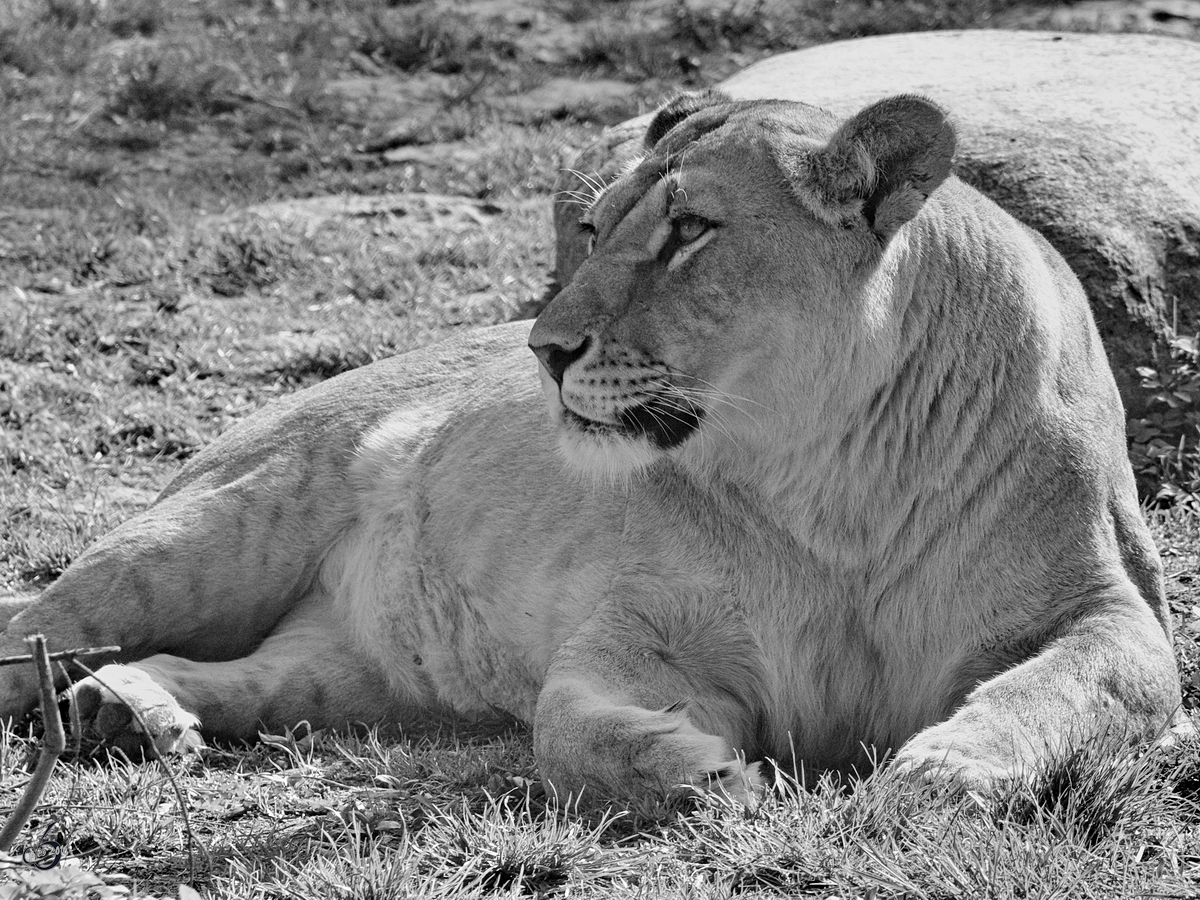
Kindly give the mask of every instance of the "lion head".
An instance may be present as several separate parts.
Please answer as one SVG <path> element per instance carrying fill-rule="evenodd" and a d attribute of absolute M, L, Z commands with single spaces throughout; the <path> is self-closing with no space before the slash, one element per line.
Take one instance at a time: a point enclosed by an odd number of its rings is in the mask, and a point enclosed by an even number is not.
<path fill-rule="evenodd" d="M 743 450 L 757 440 L 778 444 L 777 427 L 798 428 L 828 412 L 830 385 L 864 390 L 873 366 L 870 349 L 886 350 L 896 266 L 889 262 L 899 232 L 949 174 L 956 139 L 943 111 L 922 97 L 898 96 L 878 102 L 841 124 L 825 111 L 798 102 L 734 102 L 720 94 L 684 95 L 659 111 L 647 130 L 644 157 L 598 195 L 578 223 L 589 237 L 589 257 L 562 293 L 541 314 L 530 336 L 563 451 L 572 466 L 594 474 L 628 474 L 665 455 L 700 462 Z"/>

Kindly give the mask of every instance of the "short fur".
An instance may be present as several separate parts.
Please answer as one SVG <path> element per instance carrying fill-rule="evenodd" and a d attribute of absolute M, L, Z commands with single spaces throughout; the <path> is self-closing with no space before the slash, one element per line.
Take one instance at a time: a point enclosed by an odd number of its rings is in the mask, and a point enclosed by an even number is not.
<path fill-rule="evenodd" d="M 954 132 L 937 106 L 914 96 L 886 99 L 842 123 L 812 106 L 706 97 L 677 100 L 651 126 L 646 159 L 602 193 L 586 217 L 595 252 L 536 322 L 487 329 L 343 375 L 256 413 L 199 456 L 148 511 L 99 541 L 7 629 L 0 654 L 21 652 L 23 635 L 40 630 L 55 648 L 120 643 L 127 669 L 105 670 L 154 719 L 160 748 L 185 741 L 197 715 L 205 733 L 237 739 L 306 719 L 314 726 L 506 712 L 532 723 L 539 771 L 556 790 L 619 799 L 718 781 L 745 795 L 767 756 L 812 772 L 868 766 L 871 752 L 897 751 L 899 765 L 982 787 L 1012 778 L 1075 741 L 1106 733 L 1150 738 L 1167 728 L 1181 700 L 1157 555 L 1138 512 L 1117 392 L 1079 283 L 1050 245 L 950 174 Z M 133 729 L 101 686 L 85 681 L 74 692 L 89 723 L 116 741 Z M 36 696 L 27 671 L 0 669 L 0 713 L 22 715 Z M 540 392 L 525 337 L 542 362 Z"/>

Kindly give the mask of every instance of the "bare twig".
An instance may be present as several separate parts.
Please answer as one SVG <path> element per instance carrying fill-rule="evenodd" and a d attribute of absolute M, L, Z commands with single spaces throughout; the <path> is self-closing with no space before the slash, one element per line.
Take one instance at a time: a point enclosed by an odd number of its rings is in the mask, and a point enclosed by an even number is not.
<path fill-rule="evenodd" d="M 37 669 L 44 729 L 43 743 L 34 772 L 21 796 L 0 833 L 0 852 L 7 852 L 36 807 L 48 782 L 58 758 L 66 748 L 65 735 L 57 704 L 50 664 L 50 656 L 47 652 L 45 638 L 39 633 L 26 638 L 32 649 L 32 655 L 22 659 L 32 659 Z"/>
<path fill-rule="evenodd" d="M 107 647 L 83 648 L 60 651 L 47 654 L 48 661 L 57 661 L 67 659 L 74 659 L 79 656 L 85 656 L 115 653 L 120 651 L 120 646 L 105 646 Z M 19 655 L 21 656 L 0 657 L 0 666 L 11 665 L 34 660 L 36 665 L 36 655 Z"/>
<path fill-rule="evenodd" d="M 84 664 L 76 661 L 76 665 L 119 700 L 126 706 L 148 740 L 153 757 L 161 766 L 175 793 L 183 821 L 187 843 L 189 870 L 189 883 L 194 885 L 196 881 L 194 846 L 198 843 L 191 828 L 186 800 L 172 770 L 153 742 L 153 736 L 145 721 L 135 706 Z M 206 858 L 209 853 L 205 850 Z"/>
<path fill-rule="evenodd" d="M 82 725 L 77 703 L 70 703 L 69 708 L 72 743 L 72 757 L 79 757 L 82 749 Z M 60 661 L 58 667 L 64 682 L 69 682 L 69 673 Z"/>

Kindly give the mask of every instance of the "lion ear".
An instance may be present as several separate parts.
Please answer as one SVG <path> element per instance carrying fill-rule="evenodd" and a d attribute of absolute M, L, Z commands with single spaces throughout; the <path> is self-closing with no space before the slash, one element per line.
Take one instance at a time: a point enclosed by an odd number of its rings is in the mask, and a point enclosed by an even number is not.
<path fill-rule="evenodd" d="M 843 223 L 861 214 L 871 229 L 885 241 L 916 215 L 927 198 L 950 174 L 956 143 L 955 133 L 942 108 L 920 96 L 901 95 L 882 100 L 863 109 L 843 124 L 823 149 L 796 154 L 788 166 L 796 194 L 822 218 L 831 223 Z"/>
<path fill-rule="evenodd" d="M 644 143 L 646 151 L 653 149 L 663 137 L 677 125 L 700 110 L 717 105 L 731 103 L 731 98 L 722 92 L 712 89 L 701 92 L 693 92 L 680 94 L 658 109 L 647 130 Z"/>

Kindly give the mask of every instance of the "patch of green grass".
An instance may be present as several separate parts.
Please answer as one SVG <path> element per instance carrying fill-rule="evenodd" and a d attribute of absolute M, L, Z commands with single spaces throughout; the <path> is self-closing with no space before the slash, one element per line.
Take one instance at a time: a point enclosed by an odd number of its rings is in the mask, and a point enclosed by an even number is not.
<path fill-rule="evenodd" d="M 682 74 L 679 51 L 663 40 L 660 30 L 647 28 L 644 22 L 634 19 L 593 24 L 586 29 L 585 36 L 573 59 L 576 64 L 593 73 L 635 80 L 669 77 Z"/>
<path fill-rule="evenodd" d="M 1000 820 L 1032 827 L 1051 823 L 1069 840 L 1091 850 L 1109 841 L 1118 841 L 1141 828 L 1143 823 L 1152 820 L 1154 811 L 1168 800 L 1164 793 L 1170 791 L 1177 779 L 1163 779 L 1163 760 L 1155 757 L 1155 752 L 1131 746 L 1129 741 L 1109 740 L 1087 744 L 1052 760 L 1041 768 L 1028 783 L 1018 785 L 997 803 L 995 810 Z"/>
<path fill-rule="evenodd" d="M 200 437 L 190 424 L 167 408 L 157 410 L 139 405 L 124 407 L 119 419 L 104 419 L 94 427 L 92 443 L 92 458 L 96 459 L 119 455 L 144 457 L 155 461 L 162 460 L 185 461 L 197 452 L 201 445 Z"/>
<path fill-rule="evenodd" d="M 0 62 L 11 67 L 23 76 L 79 75 L 89 63 L 97 48 L 104 43 L 104 39 L 96 29 L 68 27 L 51 20 L 32 18 L 5 25 L 0 19 Z"/>
<path fill-rule="evenodd" d="M 468 71 L 485 71 L 495 68 L 498 61 L 513 59 L 517 53 L 516 45 L 506 34 L 504 19 L 478 13 L 470 14 L 413 4 L 373 11 L 362 29 L 358 49 L 368 57 L 405 72 L 425 70 L 440 74 L 456 74 Z"/>
<path fill-rule="evenodd" d="M 573 883 L 601 887 L 636 876 L 645 853 L 617 848 L 606 836 L 613 820 L 603 814 L 593 823 L 563 812 L 532 809 L 530 802 L 511 804 L 492 801 L 480 813 L 461 803 L 437 812 L 432 822 L 420 831 L 412 846 L 413 855 L 426 860 L 417 870 L 420 881 L 439 883 L 449 892 L 512 893 L 539 895 L 560 891 Z"/>
<path fill-rule="evenodd" d="M 474 735 L 445 732 L 406 741 L 369 733 L 356 737 L 282 735 L 245 751 L 210 750 L 172 764 L 187 794 L 204 890 L 229 899 L 269 896 L 387 897 L 592 896 L 598 897 L 865 896 L 896 898 L 1107 898 L 1151 892 L 1186 895 L 1200 868 L 1195 749 L 1160 752 L 1093 747 L 1060 762 L 1041 782 L 995 799 L 950 794 L 883 774 L 841 788 L 828 780 L 805 792 L 785 782 L 753 811 L 705 798 L 636 822 L 621 814 L 564 810 L 548 805 L 534 782 L 527 734 Z M 42 815 L 62 825 L 70 852 L 131 871 L 150 889 L 168 890 L 178 883 L 188 841 L 174 794 L 158 767 L 114 762 L 104 767 L 71 765 L 54 781 Z M 31 745 L 6 733 L 0 768 L 0 792 L 11 791 Z"/>
<path fill-rule="evenodd" d="M 24 470 L 28 474 L 21 480 L 31 484 L 21 491 L 0 490 L 0 543 L 6 550 L 0 561 L 0 583 L 19 583 L 28 588 L 40 588 L 57 579 L 78 554 L 128 514 L 128 510 L 117 511 L 84 480 L 76 476 L 80 464 L 64 452 L 57 459 L 25 460 L 6 454 L 0 461 L 0 478 Z"/>
<path fill-rule="evenodd" d="M 227 66 L 212 61 L 202 47 L 150 45 L 146 47 L 132 47 L 117 60 L 105 108 L 109 115 L 153 122 L 165 122 L 177 118 L 189 118 L 231 112 L 240 105 L 235 95 L 239 87 L 237 72 Z"/>
<path fill-rule="evenodd" d="M 1141 490 L 1155 506 L 1185 506 L 1194 514 L 1200 516 L 1200 335 L 1194 336 L 1176 336 L 1171 342 L 1167 358 L 1138 370 L 1143 389 L 1150 395 L 1147 408 L 1141 416 L 1128 422 L 1131 457 Z"/>
<path fill-rule="evenodd" d="M 136 35 L 151 36 L 160 30 L 165 24 L 169 8 L 165 0 L 107 0 L 100 2 L 93 0 L 41 0 L 41 18 L 65 29 L 98 28 L 106 30 L 118 38 L 128 38 Z M 26 4 L 28 9 L 34 4 Z"/>
<path fill-rule="evenodd" d="M 674 6 L 672 35 L 676 42 L 703 52 L 719 51 L 737 52 L 746 47 L 771 47 L 776 41 L 787 38 L 776 33 L 777 17 L 766 14 L 767 0 L 745 0 L 724 5 L 697 6 L 681 0 Z"/>
<path fill-rule="evenodd" d="M 23 76 L 37 75 L 43 65 L 43 59 L 39 44 L 33 33 L 33 28 L 0 27 L 0 67 L 11 69 Z"/>

